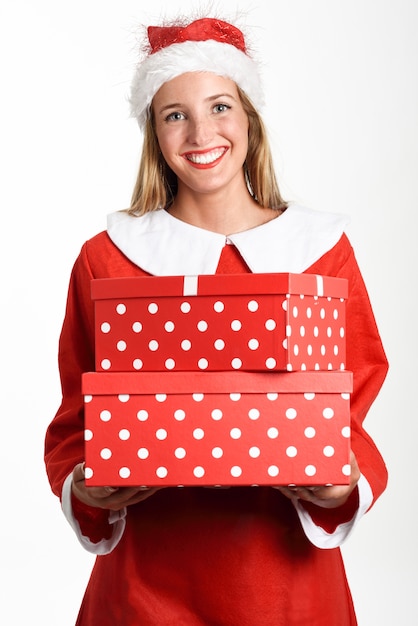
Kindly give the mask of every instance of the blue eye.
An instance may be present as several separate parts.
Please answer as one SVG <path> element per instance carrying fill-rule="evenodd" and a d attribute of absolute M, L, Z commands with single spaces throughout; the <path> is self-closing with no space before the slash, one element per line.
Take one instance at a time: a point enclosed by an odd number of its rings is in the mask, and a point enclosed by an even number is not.
<path fill-rule="evenodd" d="M 184 114 L 176 111 L 176 112 L 171 113 L 164 119 L 167 121 L 173 121 L 185 119 L 185 118 Z"/>
<path fill-rule="evenodd" d="M 215 105 L 214 110 L 217 113 L 221 113 L 225 111 L 230 109 L 231 107 L 228 105 L 222 103 L 220 104 Z"/>

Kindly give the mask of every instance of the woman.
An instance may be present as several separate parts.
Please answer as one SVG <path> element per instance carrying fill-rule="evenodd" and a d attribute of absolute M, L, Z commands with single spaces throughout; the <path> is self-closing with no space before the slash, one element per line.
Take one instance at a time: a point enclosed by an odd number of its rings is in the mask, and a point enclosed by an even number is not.
<path fill-rule="evenodd" d="M 384 461 L 361 425 L 384 380 L 387 363 L 365 287 L 350 244 L 344 232 L 346 218 L 285 203 L 279 193 L 263 124 L 257 109 L 261 104 L 258 71 L 248 54 L 242 32 L 227 22 L 206 18 L 183 25 L 148 28 L 149 50 L 137 71 L 132 87 L 131 109 L 145 131 L 143 153 L 130 210 L 110 215 L 107 230 L 85 243 L 72 271 L 59 355 L 64 400 L 48 430 L 46 440 L 46 465 L 53 491 L 61 498 L 64 512 L 84 547 L 98 555 L 76 624 L 83 626 L 145 625 L 318 626 L 354 626 L 356 620 L 339 546 L 384 490 L 387 478 Z M 84 480 L 83 402 L 80 386 L 81 373 L 94 369 L 94 334 L 90 282 L 94 278 L 125 276 L 236 273 L 243 272 L 307 272 L 349 279 L 347 307 L 347 369 L 354 372 L 354 389 L 351 400 L 352 444 L 350 485 L 308 488 L 302 487 L 241 487 L 229 489 L 177 488 L 157 489 L 86 487 Z"/>

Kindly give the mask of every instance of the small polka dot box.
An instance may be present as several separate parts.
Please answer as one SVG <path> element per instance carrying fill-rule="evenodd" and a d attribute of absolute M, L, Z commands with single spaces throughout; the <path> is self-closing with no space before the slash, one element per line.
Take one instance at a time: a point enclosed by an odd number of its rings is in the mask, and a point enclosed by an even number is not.
<path fill-rule="evenodd" d="M 96 371 L 204 371 L 238 370 L 253 371 L 341 370 L 345 369 L 345 303 L 347 295 L 347 279 L 305 274 L 240 274 L 236 275 L 215 275 L 97 279 L 92 281 L 92 296 L 95 303 L 96 345 Z"/>
<path fill-rule="evenodd" d="M 140 486 L 219 485 L 347 484 L 349 480 L 350 414 L 351 372 L 242 372 L 150 373 L 102 373 L 92 372 L 84 374 L 86 480 L 89 485 Z"/>

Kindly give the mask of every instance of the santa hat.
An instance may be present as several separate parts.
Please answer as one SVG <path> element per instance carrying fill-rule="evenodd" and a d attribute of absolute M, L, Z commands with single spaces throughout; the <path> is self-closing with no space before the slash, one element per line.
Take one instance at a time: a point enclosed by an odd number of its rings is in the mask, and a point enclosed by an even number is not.
<path fill-rule="evenodd" d="M 147 55 L 137 67 L 131 86 L 130 104 L 132 116 L 138 120 L 139 125 L 143 128 L 147 118 L 150 105 L 155 94 L 164 83 L 186 72 L 210 72 L 233 80 L 245 93 L 257 109 L 263 105 L 262 89 L 257 64 L 249 55 L 243 33 L 236 27 L 224 21 L 213 18 L 201 18 L 185 26 L 149 26 L 147 30 L 149 45 L 149 51 Z"/>

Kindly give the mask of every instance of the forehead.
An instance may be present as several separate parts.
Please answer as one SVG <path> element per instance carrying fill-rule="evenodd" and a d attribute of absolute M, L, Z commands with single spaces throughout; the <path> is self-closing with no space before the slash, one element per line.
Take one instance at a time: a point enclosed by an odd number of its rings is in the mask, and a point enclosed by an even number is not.
<path fill-rule="evenodd" d="M 238 90 L 235 82 L 228 78 L 209 72 L 202 72 L 190 72 L 179 75 L 163 84 L 154 96 L 154 102 L 161 103 L 165 100 L 169 100 L 176 96 L 176 101 L 191 97 L 195 99 L 199 97 L 208 98 L 218 95 L 229 95 L 234 98 L 239 99 Z"/>

